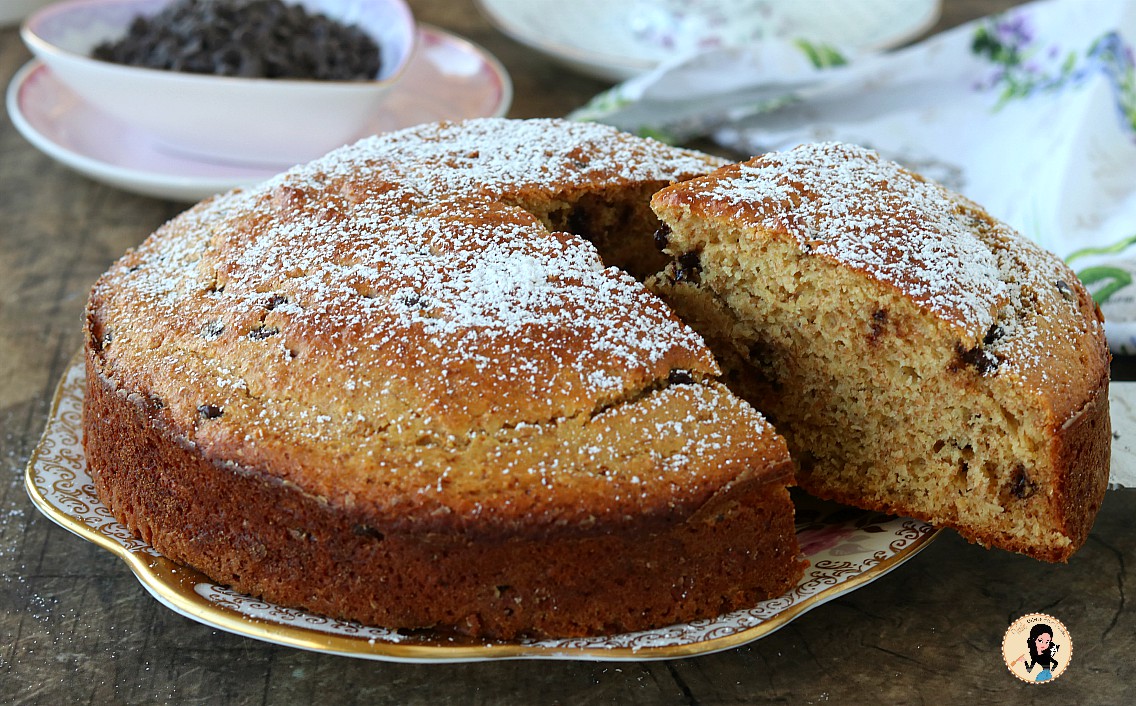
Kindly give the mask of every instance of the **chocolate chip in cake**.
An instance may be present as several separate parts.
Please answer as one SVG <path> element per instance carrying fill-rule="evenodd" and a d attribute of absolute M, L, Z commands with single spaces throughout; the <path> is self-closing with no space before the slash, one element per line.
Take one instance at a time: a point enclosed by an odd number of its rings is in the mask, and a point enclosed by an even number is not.
<path fill-rule="evenodd" d="M 665 250 L 669 244 L 669 237 L 673 231 L 668 223 L 661 223 L 654 233 L 654 242 L 657 249 L 661 251 Z"/>
<path fill-rule="evenodd" d="M 215 419 L 221 417 L 224 412 L 222 407 L 212 404 L 202 404 L 197 407 L 197 413 L 206 419 Z"/>
<path fill-rule="evenodd" d="M 289 302 L 288 297 L 282 294 L 277 293 L 272 295 L 265 305 L 265 307 L 269 312 L 280 306 Z"/>
<path fill-rule="evenodd" d="M 688 370 L 680 369 L 672 369 L 668 375 L 668 384 L 679 385 L 691 384 L 694 382 L 694 378 Z"/>
<path fill-rule="evenodd" d="M 263 325 L 251 330 L 248 334 L 248 338 L 255 340 L 262 340 L 278 334 L 280 331 L 278 327 Z"/>
<path fill-rule="evenodd" d="M 869 329 L 868 340 L 873 343 L 877 341 L 882 334 L 886 331 L 888 320 L 888 310 L 880 308 L 874 311 L 869 324 Z"/>
<path fill-rule="evenodd" d="M 991 345 L 1003 337 L 1005 332 L 1001 326 L 996 323 L 991 325 L 984 337 L 983 342 L 984 345 Z"/>
<path fill-rule="evenodd" d="M 952 366 L 952 370 L 957 370 L 964 366 L 968 366 L 974 368 L 980 375 L 985 375 L 994 371 L 998 368 L 1000 361 L 998 357 L 980 346 L 967 350 L 960 345 L 956 347 L 959 364 Z"/>
<path fill-rule="evenodd" d="M 143 405 L 148 415 L 155 415 L 167 406 L 165 402 L 157 393 L 149 392 L 143 398 Z"/>
<path fill-rule="evenodd" d="M 699 253 L 695 252 L 690 252 L 680 255 L 677 259 L 677 264 L 674 278 L 676 282 L 687 282 L 698 283 L 700 279 L 700 274 L 702 267 Z"/>
<path fill-rule="evenodd" d="M 205 323 L 202 327 L 200 333 L 201 337 L 207 340 L 214 340 L 221 336 L 225 329 L 225 325 L 221 322 L 211 321 Z"/>
<path fill-rule="evenodd" d="M 684 253 L 678 257 L 678 264 L 684 269 L 701 270 L 700 254 L 696 252 L 687 252 L 689 253 Z"/>
<path fill-rule="evenodd" d="M 414 291 L 407 291 L 399 294 L 399 301 L 409 309 L 424 309 L 429 308 L 430 304 L 420 292 Z"/>
<path fill-rule="evenodd" d="M 1038 488 L 1037 484 L 1031 480 L 1026 468 L 1023 464 L 1018 464 L 1015 468 L 1011 478 L 1009 489 L 1011 495 L 1022 500 L 1027 499 L 1035 494 Z"/>
<path fill-rule="evenodd" d="M 1072 289 L 1068 283 L 1063 280 L 1057 280 L 1055 284 L 1062 297 L 1068 301 L 1075 301 L 1075 296 Z"/>

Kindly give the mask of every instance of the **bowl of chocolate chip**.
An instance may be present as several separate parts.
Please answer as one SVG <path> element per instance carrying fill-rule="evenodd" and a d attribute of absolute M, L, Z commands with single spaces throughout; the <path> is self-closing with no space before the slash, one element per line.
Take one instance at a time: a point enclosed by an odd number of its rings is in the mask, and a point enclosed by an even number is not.
<path fill-rule="evenodd" d="M 23 23 L 20 35 L 38 59 L 81 98 L 103 112 L 149 134 L 157 147 L 170 152 L 216 161 L 284 167 L 312 159 L 363 136 L 370 118 L 382 109 L 383 98 L 400 77 L 414 50 L 416 31 L 413 15 L 403 0 L 65 0 L 40 9 Z"/>

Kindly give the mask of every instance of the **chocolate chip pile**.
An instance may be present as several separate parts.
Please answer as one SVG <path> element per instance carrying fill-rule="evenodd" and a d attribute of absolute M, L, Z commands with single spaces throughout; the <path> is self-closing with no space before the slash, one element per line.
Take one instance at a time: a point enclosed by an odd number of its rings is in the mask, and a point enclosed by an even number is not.
<path fill-rule="evenodd" d="M 91 52 L 94 58 L 128 65 L 185 72 L 247 77 L 334 80 L 368 80 L 377 77 L 381 62 L 379 47 L 373 39 L 356 26 L 343 24 L 322 14 L 310 13 L 302 6 L 286 4 L 280 0 L 178 0 L 152 17 L 137 16 L 132 22 L 127 34 L 119 40 L 100 44 Z"/>

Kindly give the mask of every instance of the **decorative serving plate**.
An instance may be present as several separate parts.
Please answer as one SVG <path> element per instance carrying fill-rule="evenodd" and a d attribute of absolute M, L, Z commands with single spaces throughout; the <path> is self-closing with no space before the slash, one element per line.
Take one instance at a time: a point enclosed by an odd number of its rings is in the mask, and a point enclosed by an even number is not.
<path fill-rule="evenodd" d="M 76 356 L 59 385 L 44 434 L 27 467 L 25 485 L 36 507 L 56 523 L 122 558 L 154 597 L 178 613 L 209 626 L 248 637 L 304 649 L 368 659 L 409 662 L 454 662 L 517 658 L 616 660 L 653 660 L 706 654 L 735 647 L 768 635 L 809 610 L 885 575 L 926 547 L 938 531 L 923 522 L 858 510 L 801 497 L 797 507 L 797 537 L 810 565 L 801 581 L 787 594 L 714 619 L 674 625 L 660 629 L 601 637 L 500 642 L 439 635 L 428 631 L 404 632 L 364 626 L 277 605 L 220 587 L 199 572 L 169 561 L 128 531 L 97 498 L 81 447 L 81 413 L 84 395 L 83 357 Z"/>

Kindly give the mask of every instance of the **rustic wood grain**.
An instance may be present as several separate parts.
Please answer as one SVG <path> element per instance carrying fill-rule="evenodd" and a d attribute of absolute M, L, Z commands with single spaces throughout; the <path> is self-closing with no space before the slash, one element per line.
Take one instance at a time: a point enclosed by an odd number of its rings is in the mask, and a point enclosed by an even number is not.
<path fill-rule="evenodd" d="M 1122 704 L 1135 702 L 1136 614 L 1129 606 L 1136 552 L 1136 492 L 1110 493 L 1087 546 L 1064 567 L 971 546 L 947 533 L 907 565 L 871 585 L 817 609 L 757 643 L 713 655 L 672 661 L 615 663 L 520 661 L 448 665 L 410 665 L 354 660 L 270 645 L 220 632 L 177 615 L 151 598 L 120 560 L 57 527 L 34 510 L 23 489 L 23 468 L 42 431 L 54 386 L 80 341 L 80 317 L 87 289 L 111 261 L 185 206 L 128 194 L 78 176 L 36 151 L 19 136 L 6 113 L 0 119 L 0 704 L 131 704 L 164 703 L 253 704 L 325 703 L 490 704 L 1028 703 Z M 513 117 L 564 115 L 607 85 L 571 74 L 490 28 L 469 0 L 419 0 L 411 2 L 420 21 L 447 27 L 490 49 L 508 67 L 516 87 Z M 1009 676 L 998 652 L 1003 633 L 1013 618 L 1037 610 L 1063 619 L 1075 641 L 1074 663 L 1060 680 L 1045 686 L 1026 685 Z M 938 30 L 1016 3 L 1011 0 L 947 0 Z M 29 57 L 13 28 L 0 29 L 0 80 L 5 85 Z M 1134 377 L 1133 361 L 1118 361 L 1118 374 Z"/>

